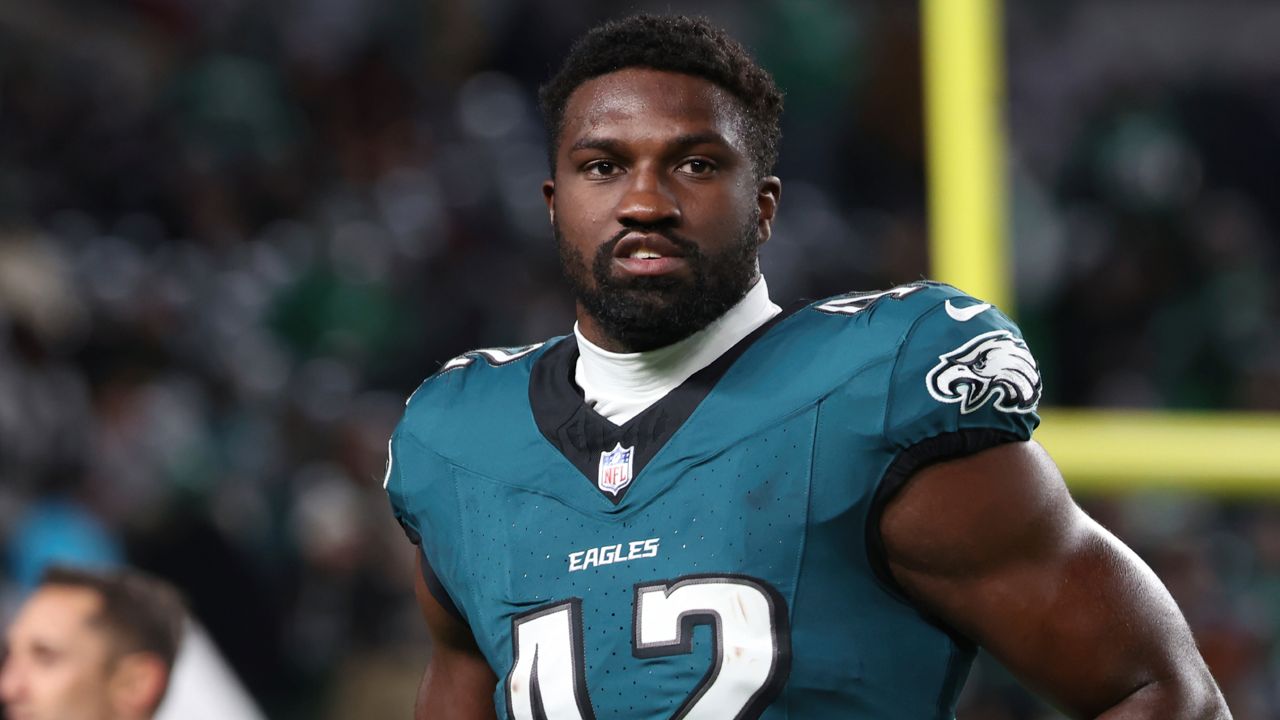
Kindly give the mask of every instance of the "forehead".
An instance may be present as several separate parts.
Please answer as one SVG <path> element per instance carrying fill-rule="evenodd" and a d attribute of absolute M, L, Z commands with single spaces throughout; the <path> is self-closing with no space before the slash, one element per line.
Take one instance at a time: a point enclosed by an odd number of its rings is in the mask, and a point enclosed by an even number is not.
<path fill-rule="evenodd" d="M 47 586 L 36 591 L 22 607 L 8 631 L 8 639 L 11 645 L 19 645 L 25 642 L 43 641 L 48 642 L 68 642 L 102 636 L 101 632 L 90 625 L 90 618 L 101 609 L 101 600 L 93 590 L 82 588 Z"/>
<path fill-rule="evenodd" d="M 719 134 L 734 148 L 745 154 L 744 119 L 740 104 L 731 94 L 708 80 L 687 74 L 641 68 L 627 68 L 588 80 L 573 91 L 566 105 L 560 146 L 569 147 L 580 138 L 597 135 L 630 139 L 653 139 L 672 138 L 691 133 L 713 132 Z"/>

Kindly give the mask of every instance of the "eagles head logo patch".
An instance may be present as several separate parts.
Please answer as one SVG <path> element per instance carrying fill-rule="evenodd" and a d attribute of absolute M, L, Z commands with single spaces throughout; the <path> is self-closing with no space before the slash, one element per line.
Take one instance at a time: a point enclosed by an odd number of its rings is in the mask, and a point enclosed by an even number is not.
<path fill-rule="evenodd" d="M 996 330 L 979 335 L 958 348 L 939 357 L 940 362 L 930 370 L 926 377 L 926 386 L 931 396 L 942 403 L 959 403 L 962 414 L 975 412 L 993 398 L 996 410 L 1011 413 L 1027 413 L 1035 411 L 1042 393 L 1042 384 L 1038 367 L 1025 342 L 1007 330 Z"/>

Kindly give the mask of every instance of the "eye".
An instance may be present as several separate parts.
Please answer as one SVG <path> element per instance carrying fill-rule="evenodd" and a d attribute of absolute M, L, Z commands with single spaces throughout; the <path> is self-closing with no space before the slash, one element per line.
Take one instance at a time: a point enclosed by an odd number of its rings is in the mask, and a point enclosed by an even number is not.
<path fill-rule="evenodd" d="M 608 160 L 595 160 L 586 164 L 583 169 L 587 175 L 595 177 L 610 177 L 621 172 L 620 166 L 615 162 Z"/>
<path fill-rule="evenodd" d="M 709 175 L 717 169 L 714 163 L 704 158 L 690 158 L 683 161 L 676 169 L 680 171 L 692 175 Z"/>

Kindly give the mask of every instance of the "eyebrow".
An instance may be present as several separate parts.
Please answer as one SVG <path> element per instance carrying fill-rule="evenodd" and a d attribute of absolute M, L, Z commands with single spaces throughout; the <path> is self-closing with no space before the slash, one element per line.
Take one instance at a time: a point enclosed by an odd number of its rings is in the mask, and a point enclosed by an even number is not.
<path fill-rule="evenodd" d="M 705 144 L 713 144 L 730 147 L 729 143 L 720 133 L 713 131 L 705 131 L 707 132 L 691 133 L 685 134 L 677 137 L 673 144 L 682 148 Z"/>
<path fill-rule="evenodd" d="M 718 132 L 710 131 L 687 133 L 676 137 L 670 144 L 677 148 L 686 148 L 703 144 L 714 144 L 726 147 L 731 147 L 727 140 Z M 623 146 L 622 142 L 614 138 L 588 136 L 579 139 L 568 149 L 570 153 L 580 150 L 595 149 L 620 155 Z"/>
<path fill-rule="evenodd" d="M 615 139 L 594 137 L 589 136 L 578 139 L 569 149 L 570 153 L 580 150 L 594 149 L 613 153 L 617 153 L 621 146 L 621 142 Z"/>

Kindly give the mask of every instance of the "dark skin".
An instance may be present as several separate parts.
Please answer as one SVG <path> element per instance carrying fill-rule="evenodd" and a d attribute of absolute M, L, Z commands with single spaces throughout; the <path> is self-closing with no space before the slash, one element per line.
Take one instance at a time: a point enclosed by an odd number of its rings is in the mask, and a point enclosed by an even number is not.
<path fill-rule="evenodd" d="M 1022 441 L 921 469 L 886 507 L 880 527 L 892 573 L 914 602 L 983 646 L 1032 687 L 1073 717 L 1113 720 L 1230 718 L 1225 702 L 1199 654 L 1184 619 L 1158 578 L 1127 548 L 1084 514 L 1073 502 L 1056 467 L 1038 443 Z M 685 237 L 711 249 L 732 240 L 732 231 L 758 209 L 758 242 L 767 241 L 782 187 L 777 177 L 761 177 L 750 161 L 735 100 L 711 83 L 689 76 L 633 67 L 586 82 L 571 95 L 557 154 L 556 177 L 543 186 L 548 207 L 566 239 L 588 256 L 636 219 L 671 224 Z M 419 600 L 436 644 L 418 702 L 417 720 L 445 717 L 478 720 L 495 718 L 492 698 L 497 681 L 467 629 L 439 606 L 419 579 Z M 603 348 L 625 350 L 579 309 L 578 320 L 583 335 Z M 684 272 L 679 262 L 650 265 L 617 263 L 615 272 Z"/>
<path fill-rule="evenodd" d="M 415 585 L 415 593 L 432 637 L 432 653 L 415 705 L 415 720 L 429 720 L 441 718 L 456 718 L 460 720 L 493 720 L 497 718 L 492 698 L 498 679 L 480 652 L 469 629 L 441 606 L 427 588 L 419 567 Z"/>
<path fill-rule="evenodd" d="M 585 82 L 573 93 L 566 108 L 564 128 L 557 156 L 555 179 L 546 181 L 542 188 L 552 222 L 557 223 L 564 238 L 580 255 L 591 259 L 603 245 L 623 231 L 633 231 L 619 250 L 642 247 L 670 255 L 660 235 L 646 229 L 670 229 L 698 245 L 705 255 L 714 256 L 739 240 L 745 219 L 756 213 L 756 247 L 768 241 L 782 186 L 777 177 L 759 177 L 747 155 L 740 111 L 732 96 L 708 82 L 689 76 L 642 69 L 626 69 Z M 615 277 L 666 276 L 688 281 L 691 274 L 685 258 L 641 260 L 616 257 L 610 270 Z M 605 350 L 624 352 L 634 350 L 607 333 L 579 303 L 576 317 L 583 335 Z"/>

